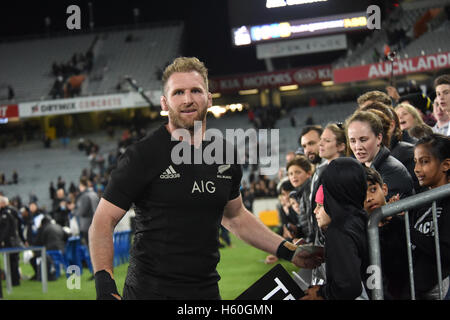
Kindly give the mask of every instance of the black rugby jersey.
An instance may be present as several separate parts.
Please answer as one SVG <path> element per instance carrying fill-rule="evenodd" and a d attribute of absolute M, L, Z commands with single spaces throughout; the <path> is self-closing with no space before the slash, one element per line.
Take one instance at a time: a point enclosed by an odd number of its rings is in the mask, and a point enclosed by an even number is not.
<path fill-rule="evenodd" d="M 136 215 L 136 231 L 130 255 L 126 284 L 144 291 L 149 290 L 165 296 L 180 297 L 205 298 L 218 296 L 218 287 L 217 283 L 220 278 L 216 270 L 219 259 L 219 230 L 224 208 L 228 201 L 240 196 L 241 167 L 237 164 L 173 164 L 171 157 L 172 148 L 181 142 L 171 140 L 171 136 L 164 125 L 151 135 L 128 148 L 120 158 L 117 167 L 112 173 L 103 197 L 120 208 L 128 210 L 133 203 Z M 203 150 L 209 144 L 205 140 L 202 145 Z M 192 156 L 195 147 L 189 146 Z"/>
<path fill-rule="evenodd" d="M 410 213 L 411 240 L 413 247 L 413 266 L 415 282 L 415 288 L 419 295 L 428 291 L 438 284 L 436 264 L 436 253 L 434 237 L 434 228 L 432 212 L 432 204 L 428 204 L 411 210 Z M 442 269 L 442 279 L 445 279 L 450 273 L 450 198 L 444 198 L 436 201 L 436 212 L 438 227 L 440 250 Z"/>

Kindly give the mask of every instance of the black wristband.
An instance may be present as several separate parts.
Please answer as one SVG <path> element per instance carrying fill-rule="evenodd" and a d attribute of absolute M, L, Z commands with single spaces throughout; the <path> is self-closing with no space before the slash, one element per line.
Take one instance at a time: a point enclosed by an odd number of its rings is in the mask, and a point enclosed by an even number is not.
<path fill-rule="evenodd" d="M 297 248 L 297 246 L 291 243 L 286 240 L 283 240 L 280 244 L 277 250 L 276 255 L 279 258 L 289 261 L 291 261 L 294 255 Z"/>
<path fill-rule="evenodd" d="M 116 284 L 114 280 L 112 279 L 110 274 L 105 270 L 101 270 L 97 272 L 96 272 L 94 276 L 95 280 L 96 292 L 97 296 L 97 300 L 116 300 L 116 298 L 111 294 L 116 294 L 120 296 L 117 290 Z"/>

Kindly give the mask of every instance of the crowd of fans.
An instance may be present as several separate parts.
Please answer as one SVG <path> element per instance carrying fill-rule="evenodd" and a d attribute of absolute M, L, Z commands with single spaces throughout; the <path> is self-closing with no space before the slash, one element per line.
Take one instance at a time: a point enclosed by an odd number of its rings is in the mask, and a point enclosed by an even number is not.
<path fill-rule="evenodd" d="M 305 299 L 366 299 L 370 296 L 367 285 L 368 243 L 366 232 L 367 219 L 371 212 L 384 205 L 447 184 L 450 166 L 450 75 L 442 75 L 435 80 L 436 97 L 432 103 L 430 98 L 418 92 L 401 97 L 392 86 L 385 91 L 370 91 L 360 95 L 355 103 L 355 112 L 342 123 L 330 123 L 324 127 L 317 125 L 304 126 L 299 137 L 299 148 L 286 153 L 286 168 L 280 170 L 278 177 L 272 180 L 258 173 L 258 166 L 243 165 L 249 172 L 248 181 L 244 182 L 241 189 L 244 205 L 251 211 L 254 199 L 261 197 L 279 197 L 277 209 L 281 222 L 279 233 L 286 239 L 298 244 L 312 244 L 325 247 L 325 263 L 313 270 Z M 78 186 L 71 182 L 68 187 L 62 177 L 51 183 L 49 189 L 53 207 L 47 209 L 39 206 L 37 198 L 31 196 L 28 204 L 23 204 L 20 196 L 9 200 L 0 194 L 1 213 L 9 223 L 2 223 L 1 246 L 45 245 L 49 249 L 63 250 L 68 236 L 79 235 L 88 246 L 87 231 L 96 206 L 108 182 L 108 177 L 127 147 L 144 137 L 146 133 L 144 129 L 125 130 L 116 149 L 105 158 L 100 152 L 100 146 L 89 140 L 79 140 L 78 149 L 90 158 L 90 167 L 82 170 Z M 402 213 L 385 219 L 379 224 L 384 297 L 388 299 L 411 299 L 404 221 L 406 215 Z M 413 249 L 415 296 L 420 299 L 440 299 L 437 276 L 431 210 L 428 204 L 409 211 L 411 240 Z M 447 213 L 450 209 L 450 203 L 448 198 L 436 201 L 440 241 L 444 296 L 449 288 L 450 260 L 450 221 Z M 21 284 L 17 256 L 11 257 L 13 285 Z M 33 279 L 40 279 L 35 256 L 30 261 L 36 271 Z M 274 263 L 278 259 L 270 254 L 265 263 Z M 226 230 L 222 230 L 222 237 L 229 244 Z"/>
<path fill-rule="evenodd" d="M 0 247 L 12 247 L 45 246 L 47 250 L 58 250 L 64 253 L 68 239 L 73 236 L 79 236 L 83 244 L 88 246 L 88 230 L 98 203 L 107 184 L 109 175 L 117 163 L 117 158 L 125 151 L 126 147 L 142 138 L 145 134 L 144 130 L 132 129 L 131 133 L 127 129 L 123 134 L 116 149 L 110 152 L 105 160 L 100 152 L 100 146 L 91 140 L 79 139 L 78 150 L 85 153 L 90 161 L 90 167 L 82 170 L 79 181 L 67 184 L 61 175 L 55 181 L 50 181 L 49 188 L 49 196 L 52 202 L 50 209 L 40 203 L 36 195 L 30 193 L 28 201 L 18 195 L 9 200 L 0 190 L 0 211 L 2 218 L 0 225 Z M 19 266 L 19 254 L 10 254 L 12 286 L 19 286 L 21 279 L 28 279 L 27 275 L 21 274 Z M 31 276 L 31 280 L 41 280 L 40 268 L 38 264 L 39 252 L 33 252 L 32 256 L 27 256 L 26 260 L 32 265 L 35 273 Z M 52 258 L 48 254 L 48 280 L 56 280 L 54 265 L 52 268 Z M 5 273 L 1 272 L 2 277 Z"/>
<path fill-rule="evenodd" d="M 369 289 L 367 285 L 369 260 L 367 232 L 366 227 L 369 215 L 376 209 L 386 204 L 445 185 L 449 182 L 450 156 L 450 132 L 448 128 L 450 111 L 450 75 L 443 75 L 434 80 L 436 96 L 434 101 L 418 92 L 400 97 L 393 87 L 387 87 L 387 92 L 370 91 L 363 94 L 355 101 L 356 111 L 342 123 L 330 123 L 324 129 L 320 126 L 305 126 L 300 135 L 300 148 L 285 155 L 287 162 L 285 177 L 281 179 L 277 187 L 279 198 L 278 212 L 281 219 L 280 234 L 286 239 L 298 244 L 313 244 L 325 247 L 325 263 L 312 271 L 310 286 L 304 299 L 368 299 Z M 436 255 L 434 245 L 434 232 L 431 203 L 408 211 L 412 248 L 415 291 L 415 299 L 439 299 L 447 294 L 449 286 L 450 264 L 450 220 L 447 213 L 450 209 L 449 197 L 436 202 L 442 266 L 442 290 L 440 294 L 436 269 Z M 382 287 L 385 299 L 411 299 L 406 245 L 405 218 L 404 212 L 380 221 L 379 225 L 383 279 Z M 266 263 L 273 263 L 278 259 L 270 254 L 266 259 Z"/>
<path fill-rule="evenodd" d="M 92 71 L 94 59 L 94 48 L 99 38 L 96 37 L 90 47 L 85 53 L 81 52 L 75 52 L 67 62 L 53 62 L 51 68 L 51 74 L 56 78 L 49 94 L 53 99 L 66 98 L 70 98 L 81 94 L 81 85 L 86 78 L 86 74 L 88 74 Z"/>

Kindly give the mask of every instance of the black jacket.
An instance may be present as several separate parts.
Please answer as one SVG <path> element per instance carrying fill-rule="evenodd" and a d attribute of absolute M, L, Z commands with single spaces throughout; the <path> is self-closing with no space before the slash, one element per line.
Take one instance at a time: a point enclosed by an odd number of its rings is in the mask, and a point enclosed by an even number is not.
<path fill-rule="evenodd" d="M 326 281 L 325 285 L 321 286 L 318 292 L 324 299 L 329 300 L 355 299 L 361 295 L 363 286 L 367 277 L 367 268 L 369 264 L 367 234 L 366 226 L 367 222 L 367 215 L 363 208 L 367 188 L 366 175 L 361 163 L 354 159 L 345 157 L 333 160 L 324 171 L 321 176 L 324 192 L 324 209 L 331 218 L 331 222 L 325 233 L 325 247 Z"/>
<path fill-rule="evenodd" d="M 49 218 L 44 218 L 38 231 L 35 244 L 44 246 L 48 250 L 59 250 L 64 252 L 67 236 L 62 227 L 58 224 L 51 222 Z"/>
<path fill-rule="evenodd" d="M 417 138 L 410 136 L 407 130 L 403 130 L 402 133 L 402 141 L 413 144 L 414 145 L 418 140 Z"/>
<path fill-rule="evenodd" d="M 379 228 L 381 262 L 382 268 L 384 292 L 384 296 L 386 300 L 399 300 L 410 299 L 408 263 L 406 240 L 406 235 L 404 221 L 404 217 L 396 215 L 386 224 Z"/>
<path fill-rule="evenodd" d="M 398 160 L 391 155 L 389 149 L 383 146 L 373 160 L 371 167 L 377 170 L 380 174 L 384 182 L 388 187 L 388 193 L 387 200 L 398 193 L 399 193 L 401 198 L 404 198 L 414 194 L 414 190 L 413 181 L 408 171 L 404 165 Z"/>
<path fill-rule="evenodd" d="M 421 294 L 424 294 L 438 284 L 437 273 L 436 254 L 434 238 L 434 229 L 432 219 L 432 211 L 431 204 L 423 207 L 411 210 L 410 220 L 412 220 L 410 225 L 411 231 L 411 240 L 413 247 L 414 275 L 416 293 L 420 299 Z M 441 259 L 442 275 L 443 280 L 450 275 L 450 198 L 445 198 L 436 202 L 436 208 Z"/>
<path fill-rule="evenodd" d="M 308 224 L 310 231 L 305 239 L 307 243 L 315 243 L 317 234 L 319 229 L 315 217 L 314 213 L 315 203 L 315 196 L 318 189 L 321 183 L 321 175 L 328 165 L 328 162 L 324 159 L 316 168 L 316 170 L 311 178 L 310 189 L 308 193 L 308 197 L 302 197 L 300 207 L 301 212 L 305 212 L 305 215 L 308 219 Z"/>
<path fill-rule="evenodd" d="M 9 247 L 22 247 L 23 243 L 19 235 L 18 224 L 17 212 L 11 206 L 7 206 L 0 209 L 0 247 L 6 248 Z"/>
<path fill-rule="evenodd" d="M 311 178 L 308 178 L 304 184 L 300 187 L 298 200 L 300 209 L 300 213 L 297 226 L 298 230 L 297 238 L 303 238 L 308 243 L 312 242 L 314 238 L 314 234 L 313 230 L 312 219 L 313 218 L 309 212 L 308 208 L 311 206 L 310 200 L 311 182 Z"/>
<path fill-rule="evenodd" d="M 417 193 L 421 189 L 420 185 L 414 171 L 415 164 L 414 161 L 414 144 L 402 141 L 398 141 L 394 136 L 391 140 L 390 151 L 391 155 L 398 160 L 405 166 L 413 180 L 414 188 Z"/>
<path fill-rule="evenodd" d="M 51 214 L 56 223 L 64 227 L 65 226 L 69 227 L 70 226 L 69 215 L 70 211 L 67 207 L 67 203 L 69 203 L 69 201 L 67 201 L 63 199 L 63 200 L 58 201 L 57 206 L 54 206 Z M 66 205 L 62 207 L 61 203 L 62 201 L 66 201 Z"/>

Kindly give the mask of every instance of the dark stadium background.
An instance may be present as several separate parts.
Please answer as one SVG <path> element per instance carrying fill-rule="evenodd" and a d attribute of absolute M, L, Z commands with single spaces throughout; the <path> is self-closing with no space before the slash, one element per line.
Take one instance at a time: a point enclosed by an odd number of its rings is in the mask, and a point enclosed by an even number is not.
<path fill-rule="evenodd" d="M 26 35 L 46 34 L 47 30 L 44 21 L 45 17 L 51 17 L 50 34 L 61 32 L 74 33 L 79 31 L 67 31 L 66 21 L 69 16 L 66 12 L 66 8 L 73 3 L 81 8 L 81 32 L 89 32 L 89 11 L 88 2 L 92 3 L 94 23 L 96 28 L 134 24 L 133 8 L 140 8 L 139 23 L 144 23 L 177 20 L 185 21 L 184 54 L 205 60 L 212 76 L 266 71 L 264 60 L 257 60 L 255 46 L 234 48 L 231 43 L 231 27 L 241 24 L 250 24 L 274 22 L 283 19 L 299 19 L 344 13 L 365 11 L 369 4 L 378 4 L 382 11 L 382 17 L 395 5 L 396 1 L 380 0 L 332 0 L 322 3 L 315 3 L 291 7 L 268 9 L 264 7 L 265 0 L 196 0 L 108 1 L 88 0 L 80 1 L 2 1 L 0 5 L 0 39 L 4 40 Z M 273 59 L 274 68 L 281 69 L 330 63 L 345 53 L 345 50 L 334 51 L 287 58 Z M 358 31 L 347 34 L 349 41 L 356 42 L 362 41 L 369 31 Z M 262 4 L 258 10 L 258 1 Z"/>

